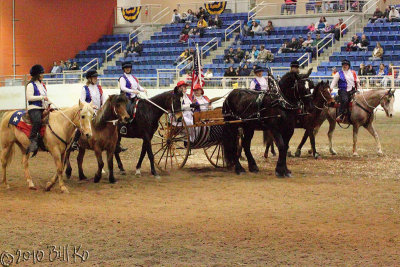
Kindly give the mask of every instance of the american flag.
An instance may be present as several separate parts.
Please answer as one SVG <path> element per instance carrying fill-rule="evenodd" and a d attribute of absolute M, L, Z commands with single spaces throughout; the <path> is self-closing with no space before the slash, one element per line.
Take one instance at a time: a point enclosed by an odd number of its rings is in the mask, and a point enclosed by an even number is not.
<path fill-rule="evenodd" d="M 194 60 L 192 76 L 192 81 L 190 97 L 191 96 L 193 95 L 193 89 L 197 84 L 201 84 L 202 88 L 205 84 L 205 82 L 203 73 L 203 69 L 201 63 L 201 58 L 199 54 L 199 49 L 197 44 L 196 48 L 196 52 L 194 56 Z"/>

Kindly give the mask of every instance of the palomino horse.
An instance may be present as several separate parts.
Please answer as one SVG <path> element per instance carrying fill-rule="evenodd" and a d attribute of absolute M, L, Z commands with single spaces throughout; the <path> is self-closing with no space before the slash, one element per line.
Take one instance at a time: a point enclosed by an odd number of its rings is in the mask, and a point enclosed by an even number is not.
<path fill-rule="evenodd" d="M 58 179 L 61 191 L 68 194 L 68 190 L 64 183 L 62 173 L 63 175 L 65 152 L 67 147 L 77 127 L 86 137 L 90 138 L 92 134 L 91 126 L 90 126 L 94 111 L 91 104 L 83 103 L 79 101 L 79 105 L 61 110 L 50 112 L 49 117 L 49 121 L 46 127 L 43 139 L 44 145 L 53 157 L 57 171 L 53 178 L 46 185 L 46 190 L 49 191 Z M 27 182 L 30 189 L 36 189 L 29 172 L 28 163 L 29 155 L 26 155 L 26 150 L 30 142 L 27 136 L 13 125 L 9 125 L 9 121 L 15 110 L 4 114 L 0 125 L 1 153 L 1 160 L 3 175 L 3 182 L 7 188 L 9 188 L 6 177 L 6 168 L 12 160 L 14 144 L 17 144 L 21 151 L 22 155 L 22 162 Z"/>
<path fill-rule="evenodd" d="M 376 142 L 378 155 L 383 155 L 383 154 L 378 134 L 373 124 L 374 116 L 374 111 L 377 106 L 381 104 L 388 118 L 393 116 L 393 107 L 395 99 L 394 95 L 394 91 L 390 89 L 388 90 L 378 89 L 380 90 L 371 90 L 358 92 L 354 97 L 350 118 L 351 122 L 349 123 L 353 125 L 353 156 L 358 156 L 357 147 L 357 138 L 359 127 L 361 126 L 365 127 L 370 134 L 374 137 Z M 328 119 L 329 125 L 329 133 L 328 131 L 330 153 L 333 155 L 337 154 L 333 147 L 332 137 L 336 124 L 336 108 L 330 107 L 320 116 L 319 124 L 316 128 L 314 134 L 316 135 L 320 127 L 325 119 Z M 349 124 L 348 120 L 345 124 Z"/>
<path fill-rule="evenodd" d="M 86 149 L 90 149 L 94 150 L 98 163 L 98 170 L 95 175 L 94 182 L 100 182 L 102 171 L 104 164 L 102 157 L 102 151 L 106 150 L 107 154 L 107 160 L 109 172 L 109 183 L 116 183 L 113 172 L 113 156 L 118 138 L 117 121 L 119 120 L 123 123 L 127 123 L 130 117 L 126 110 L 126 107 L 128 100 L 124 93 L 120 95 L 110 95 L 107 100 L 97 114 L 93 120 L 92 129 L 92 137 L 89 139 L 82 137 L 79 142 L 79 152 L 77 160 L 79 171 L 79 180 L 85 180 L 86 178 L 83 172 L 82 164 Z M 72 170 L 69 159 L 70 153 L 70 149 L 66 156 L 66 176 L 70 178 Z"/>
<path fill-rule="evenodd" d="M 167 112 L 181 111 L 181 99 L 183 95 L 181 92 L 168 91 L 147 99 L 142 99 L 138 102 L 136 113 L 132 122 L 127 125 L 127 135 L 122 136 L 126 138 L 139 138 L 143 140 L 141 153 L 136 168 L 136 176 L 141 174 L 140 170 L 142 162 L 147 152 L 150 162 L 151 172 L 157 180 L 160 178 L 156 171 L 154 163 L 154 155 L 152 150 L 151 141 L 158 128 L 161 116 Z M 117 159 L 119 169 L 123 174 L 125 171 L 120 158 L 119 153 L 115 153 L 116 161 Z M 132 115 L 132 110 L 127 111 Z"/>

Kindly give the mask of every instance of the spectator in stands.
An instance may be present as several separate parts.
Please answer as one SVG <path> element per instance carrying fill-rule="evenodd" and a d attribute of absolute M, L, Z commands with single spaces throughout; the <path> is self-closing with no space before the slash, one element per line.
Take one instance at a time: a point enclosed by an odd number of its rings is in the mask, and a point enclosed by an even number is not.
<path fill-rule="evenodd" d="M 267 61 L 268 55 L 270 52 L 267 51 L 269 50 L 266 50 L 264 45 L 261 45 L 260 50 L 257 57 L 256 62 L 266 63 L 265 62 Z"/>
<path fill-rule="evenodd" d="M 337 71 L 336 67 L 332 67 L 332 71 L 331 76 L 334 76 L 337 72 Z"/>
<path fill-rule="evenodd" d="M 325 17 L 320 17 L 320 19 L 316 24 L 316 32 L 318 32 L 318 33 L 323 31 L 327 25 L 327 22 Z"/>
<path fill-rule="evenodd" d="M 189 22 L 188 24 L 187 22 L 181 32 L 179 41 L 177 42 L 182 43 L 186 43 L 188 41 L 189 37 L 190 30 L 191 30 Z"/>
<path fill-rule="evenodd" d="M 190 55 L 189 50 L 187 49 L 185 49 L 179 56 L 175 62 L 174 65 L 176 65 L 182 61 L 183 61 L 189 57 Z"/>
<path fill-rule="evenodd" d="M 77 63 L 78 62 L 73 62 L 71 68 L 71 70 L 79 70 L 80 69 Z"/>
<path fill-rule="evenodd" d="M 310 33 L 312 33 L 316 31 L 316 28 L 314 23 L 310 23 L 312 24 L 308 26 L 307 29 L 308 29 Z"/>
<path fill-rule="evenodd" d="M 187 13 L 186 22 L 186 23 L 190 23 L 194 21 L 194 17 L 195 15 L 191 9 L 188 9 Z"/>
<path fill-rule="evenodd" d="M 384 13 L 378 8 L 380 7 L 377 7 L 374 13 L 372 18 L 370 18 L 370 22 L 373 23 L 374 23 L 378 20 L 382 19 L 384 17 Z"/>
<path fill-rule="evenodd" d="M 387 7 L 386 7 L 383 18 L 382 17 L 383 21 L 381 22 L 386 22 L 389 18 L 389 14 L 391 10 L 390 7 L 391 6 Z"/>
<path fill-rule="evenodd" d="M 229 63 L 233 64 L 234 62 L 235 55 L 235 51 L 234 51 L 233 47 L 230 47 L 228 51 L 226 53 L 224 57 L 224 59 L 225 63 Z"/>
<path fill-rule="evenodd" d="M 313 47 L 316 47 L 318 43 L 322 40 L 320 34 L 316 34 L 316 36 L 315 41 L 314 39 L 311 46 Z"/>
<path fill-rule="evenodd" d="M 207 80 L 207 78 L 212 78 L 213 76 L 213 74 L 211 70 L 212 69 L 208 69 L 204 75 L 204 76 Z"/>
<path fill-rule="evenodd" d="M 141 56 L 143 49 L 142 45 L 137 41 L 135 41 L 134 45 L 133 54 L 136 56 Z"/>
<path fill-rule="evenodd" d="M 250 53 L 250 59 L 249 61 L 253 63 L 255 62 L 258 56 L 259 52 L 257 49 L 258 48 L 254 45 L 253 44 L 252 49 Z"/>
<path fill-rule="evenodd" d="M 267 25 L 264 29 L 264 33 L 268 35 L 272 35 L 270 34 L 274 31 L 274 27 L 272 21 L 268 21 Z"/>
<path fill-rule="evenodd" d="M 335 39 L 339 41 L 341 36 L 342 38 L 343 36 L 344 35 L 340 33 L 346 28 L 346 24 L 344 23 L 343 22 L 343 18 L 339 18 L 339 22 L 335 25 L 333 31 L 332 29 L 332 33 L 334 33 L 334 35 Z"/>
<path fill-rule="evenodd" d="M 252 69 L 250 73 L 250 76 L 254 76 L 255 75 L 255 71 L 257 67 L 257 65 L 253 65 Z"/>
<path fill-rule="evenodd" d="M 391 81 L 391 78 L 396 76 L 395 72 L 393 75 L 394 68 L 393 70 L 393 65 L 394 64 L 390 63 L 388 69 L 387 68 L 387 73 L 385 77 L 382 79 L 381 84 L 385 87 L 387 87 L 389 81 Z"/>
<path fill-rule="evenodd" d="M 313 40 L 311 34 L 308 34 L 307 36 L 307 40 L 303 41 L 302 45 L 304 49 L 305 48 L 312 47 Z"/>
<path fill-rule="evenodd" d="M 65 63 L 65 68 L 66 70 L 70 70 L 72 66 L 71 62 L 69 61 L 71 60 L 67 60 Z"/>
<path fill-rule="evenodd" d="M 196 16 L 197 16 L 197 17 L 200 21 L 201 16 L 202 17 L 206 20 L 208 20 L 209 16 L 208 12 L 202 7 L 201 8 L 200 6 L 199 11 Z"/>
<path fill-rule="evenodd" d="M 250 62 L 251 62 L 251 56 L 249 51 L 247 51 L 246 50 L 245 55 L 242 61 L 243 63 Z"/>
<path fill-rule="evenodd" d="M 182 18 L 177 9 L 174 9 L 173 11 L 171 23 L 178 24 L 176 23 L 181 23 Z"/>
<path fill-rule="evenodd" d="M 221 29 L 219 28 L 222 28 L 222 21 L 219 17 L 218 15 L 215 15 L 214 19 L 210 18 L 209 23 L 208 22 L 209 27 Z"/>
<path fill-rule="evenodd" d="M 199 33 L 200 38 L 203 38 L 204 36 L 205 30 L 208 26 L 207 22 L 206 22 L 204 17 L 200 17 L 200 18 L 197 24 L 197 30 Z"/>
<path fill-rule="evenodd" d="M 400 16 L 399 11 L 394 7 L 396 6 L 392 6 L 388 16 L 388 22 L 399 22 L 400 20 Z"/>
<path fill-rule="evenodd" d="M 380 76 L 384 76 L 388 74 L 386 73 L 388 73 L 384 64 L 382 62 L 379 67 L 379 69 L 377 75 Z"/>
<path fill-rule="evenodd" d="M 291 51 L 288 49 L 288 45 L 289 43 L 288 41 L 284 41 L 284 42 L 280 48 L 279 47 L 278 54 L 283 53 L 287 53 Z"/>
<path fill-rule="evenodd" d="M 358 73 L 359 76 L 367 76 L 367 70 L 364 63 L 361 63 L 360 66 Z"/>
<path fill-rule="evenodd" d="M 52 75 L 53 74 L 60 73 L 62 72 L 59 66 L 58 67 L 56 60 L 53 64 L 53 66 L 51 70 Z"/>
<path fill-rule="evenodd" d="M 376 75 L 376 71 L 375 70 L 371 64 L 370 63 L 367 67 L 367 73 L 366 71 L 367 76 L 374 76 Z"/>
<path fill-rule="evenodd" d="M 249 36 L 253 36 L 253 38 L 255 34 L 262 34 L 263 29 L 262 28 L 256 21 L 253 21 L 252 24 L 252 26 L 249 31 Z"/>
<path fill-rule="evenodd" d="M 184 69 L 184 71 L 191 71 L 193 68 L 193 57 L 189 58 L 187 61 L 188 63 Z"/>
<path fill-rule="evenodd" d="M 350 41 L 347 45 L 347 47 L 346 51 L 357 51 L 358 49 L 358 45 L 360 42 L 359 37 L 356 35 L 355 34 L 352 38 L 351 43 Z"/>
<path fill-rule="evenodd" d="M 381 46 L 380 42 L 377 42 L 376 46 L 373 51 L 372 53 L 372 57 L 369 58 L 369 60 L 382 60 L 384 51 L 383 52 L 383 48 Z"/>
<path fill-rule="evenodd" d="M 357 45 L 358 49 L 356 50 L 363 51 L 368 51 L 369 41 L 364 33 L 361 38 L 361 40 Z"/>
<path fill-rule="evenodd" d="M 231 66 L 225 71 L 224 76 L 225 77 L 236 77 L 237 75 L 235 69 L 234 70 L 233 66 Z"/>
<path fill-rule="evenodd" d="M 242 48 L 238 47 L 235 54 L 234 58 L 234 62 L 236 63 L 240 63 L 243 59 L 245 55 L 244 51 L 240 49 Z"/>
<path fill-rule="evenodd" d="M 65 69 L 66 71 L 66 67 L 64 61 L 60 61 L 60 65 L 59 66 L 61 70 L 60 73 L 64 71 Z"/>
<path fill-rule="evenodd" d="M 250 76 L 250 74 L 251 70 L 249 69 L 247 64 L 243 64 L 245 65 L 241 68 L 240 68 L 239 72 L 239 76 L 243 76 L 241 77 L 245 76 L 246 78 L 246 76 Z"/>
<path fill-rule="evenodd" d="M 292 37 L 291 41 L 287 46 L 288 52 L 297 52 L 301 47 L 301 45 L 298 40 L 294 37 Z"/>

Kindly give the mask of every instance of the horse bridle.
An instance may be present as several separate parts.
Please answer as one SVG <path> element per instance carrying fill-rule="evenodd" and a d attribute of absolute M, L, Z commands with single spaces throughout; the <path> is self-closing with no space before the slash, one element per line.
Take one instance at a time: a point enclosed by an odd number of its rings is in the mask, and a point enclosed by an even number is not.
<path fill-rule="evenodd" d="M 322 90 L 319 90 L 319 93 L 322 97 L 324 101 L 323 107 L 321 108 L 315 105 L 313 105 L 314 107 L 320 110 L 323 110 L 329 107 L 326 105 L 328 104 L 328 100 L 326 98 L 323 94 Z"/>

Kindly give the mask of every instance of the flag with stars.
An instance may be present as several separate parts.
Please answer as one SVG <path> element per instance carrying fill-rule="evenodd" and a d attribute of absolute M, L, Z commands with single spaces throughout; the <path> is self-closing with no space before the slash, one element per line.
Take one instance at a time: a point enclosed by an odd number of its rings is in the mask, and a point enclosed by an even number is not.
<path fill-rule="evenodd" d="M 193 89 L 197 84 L 201 84 L 202 87 L 204 87 L 205 83 L 203 72 L 203 69 L 201 65 L 201 57 L 200 57 L 198 45 L 196 47 L 196 53 L 194 56 L 194 60 L 192 76 L 192 81 L 190 97 L 191 96 L 193 95 Z"/>
<path fill-rule="evenodd" d="M 31 131 L 32 125 L 27 123 L 23 120 L 23 116 L 26 114 L 26 110 L 18 110 L 14 112 L 10 118 L 9 123 L 10 124 L 16 126 L 16 128 L 23 132 L 29 137 Z M 41 136 L 45 135 L 44 134 L 45 128 L 43 125 L 40 131 Z"/>

